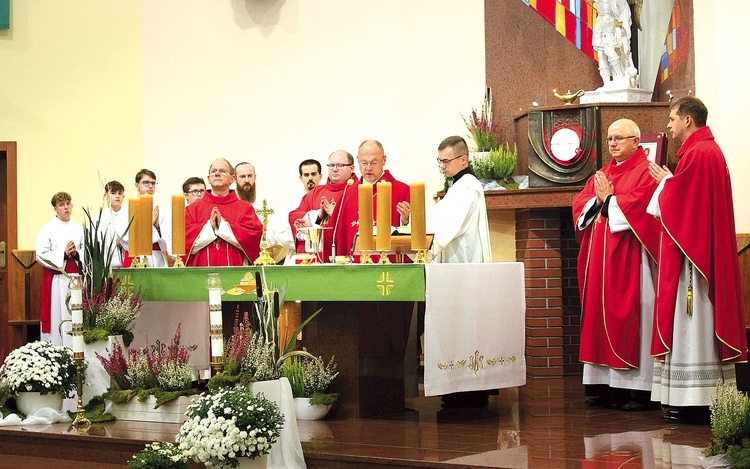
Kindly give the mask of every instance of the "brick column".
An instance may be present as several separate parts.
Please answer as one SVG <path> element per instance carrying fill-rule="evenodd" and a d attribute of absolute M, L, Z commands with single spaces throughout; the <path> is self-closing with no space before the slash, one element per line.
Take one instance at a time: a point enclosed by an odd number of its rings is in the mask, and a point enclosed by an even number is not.
<path fill-rule="evenodd" d="M 528 377 L 562 377 L 564 373 L 563 364 L 563 315 L 560 210 L 556 208 L 549 209 L 524 209 L 516 211 L 516 259 L 525 264 L 526 298 L 526 360 Z"/>
<path fill-rule="evenodd" d="M 582 374 L 583 365 L 579 360 L 581 306 L 578 288 L 577 267 L 577 259 L 580 248 L 575 240 L 575 234 L 571 209 L 560 209 L 562 244 L 562 279 L 563 301 L 563 339 L 564 369 L 566 375 Z"/>

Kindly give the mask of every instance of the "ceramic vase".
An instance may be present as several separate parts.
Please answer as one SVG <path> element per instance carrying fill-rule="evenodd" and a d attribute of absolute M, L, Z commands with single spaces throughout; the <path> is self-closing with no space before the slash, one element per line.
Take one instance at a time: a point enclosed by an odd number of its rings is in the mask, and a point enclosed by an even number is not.
<path fill-rule="evenodd" d="M 19 411 L 28 416 L 34 414 L 39 410 L 43 408 L 51 408 L 59 412 L 62 408 L 63 399 L 61 395 L 56 393 L 50 393 L 42 395 L 38 392 L 18 392 L 16 398 L 16 405 Z"/>

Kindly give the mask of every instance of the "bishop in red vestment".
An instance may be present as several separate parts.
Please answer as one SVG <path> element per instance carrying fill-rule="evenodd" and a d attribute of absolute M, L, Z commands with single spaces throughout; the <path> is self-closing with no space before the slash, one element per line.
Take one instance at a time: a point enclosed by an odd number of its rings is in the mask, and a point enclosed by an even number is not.
<path fill-rule="evenodd" d="M 223 159 L 218 159 L 211 166 L 209 172 L 209 183 L 213 189 L 204 193 L 203 198 L 197 200 L 185 208 L 185 228 L 187 260 L 187 266 L 239 266 L 253 263 L 259 254 L 263 226 L 257 216 L 253 207 L 249 203 L 239 200 L 235 192 L 229 189 L 234 179 L 234 170 L 229 162 Z"/>

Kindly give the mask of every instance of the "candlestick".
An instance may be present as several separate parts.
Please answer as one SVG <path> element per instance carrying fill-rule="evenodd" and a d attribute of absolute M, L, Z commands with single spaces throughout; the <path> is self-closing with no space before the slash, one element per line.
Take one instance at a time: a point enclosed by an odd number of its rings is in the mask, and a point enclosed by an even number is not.
<path fill-rule="evenodd" d="M 360 184 L 358 188 L 359 222 L 359 247 L 360 251 L 369 251 L 374 249 L 373 224 L 373 208 L 372 204 L 373 192 L 373 187 L 369 184 Z"/>
<path fill-rule="evenodd" d="M 377 231 L 376 250 L 381 251 L 390 251 L 391 247 L 391 202 L 392 186 L 390 182 L 380 182 L 377 188 Z"/>
<path fill-rule="evenodd" d="M 140 197 L 139 212 L 141 220 L 139 224 L 141 240 L 141 255 L 151 255 L 153 251 L 152 246 L 153 242 L 152 237 L 153 225 L 152 221 L 153 217 L 153 195 L 145 194 Z"/>
<path fill-rule="evenodd" d="M 426 240 L 425 193 L 425 182 L 417 182 L 410 185 L 411 222 L 411 248 L 414 250 L 423 250 L 427 249 Z"/>
<path fill-rule="evenodd" d="M 172 195 L 172 254 L 177 255 L 185 254 L 185 195 Z"/>
<path fill-rule="evenodd" d="M 223 330 L 222 307 L 221 296 L 222 292 L 221 287 L 221 279 L 218 273 L 207 273 L 206 286 L 209 293 L 209 299 L 210 347 L 211 359 L 210 363 L 213 369 L 215 374 L 223 371 Z"/>
<path fill-rule="evenodd" d="M 139 211 L 139 207 L 140 203 L 138 198 L 128 198 L 128 215 L 130 218 L 130 227 L 128 230 L 128 254 L 135 259 L 141 254 L 139 251 L 139 240 L 140 236 L 139 227 L 140 222 Z"/>

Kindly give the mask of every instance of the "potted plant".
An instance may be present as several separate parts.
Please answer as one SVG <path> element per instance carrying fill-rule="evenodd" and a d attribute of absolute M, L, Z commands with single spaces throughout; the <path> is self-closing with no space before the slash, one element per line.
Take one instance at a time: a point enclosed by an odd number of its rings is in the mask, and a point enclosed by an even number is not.
<path fill-rule="evenodd" d="M 704 467 L 731 467 L 736 469 L 745 468 L 750 468 L 750 398 L 738 390 L 735 383 L 725 383 L 720 380 L 717 386 L 715 394 L 711 396 L 710 412 L 711 428 L 713 437 L 703 454 L 707 459 L 702 462 Z"/>
<path fill-rule="evenodd" d="M 518 188 L 518 184 L 512 177 L 516 169 L 517 161 L 517 148 L 514 143 L 512 150 L 507 142 L 499 147 L 490 151 L 489 158 L 491 166 L 491 170 L 492 178 L 496 180 L 499 185 L 509 189 L 514 189 Z"/>
<path fill-rule="evenodd" d="M 259 325 L 257 332 L 252 330 L 247 315 L 241 321 L 236 317 L 232 336 L 224 348 L 223 362 L 224 369 L 209 380 L 208 387 L 211 392 L 215 392 L 224 387 L 231 387 L 238 383 L 248 385 L 253 382 L 279 379 L 282 375 L 281 366 L 288 357 L 296 355 L 307 355 L 314 358 L 309 352 L 295 350 L 298 336 L 303 329 L 321 310 L 316 311 L 296 328 L 285 345 L 280 344 L 278 322 L 280 307 L 283 304 L 286 284 L 279 289 L 275 287 L 265 289 L 265 268 L 255 275 L 257 301 L 254 306 Z"/>
<path fill-rule="evenodd" d="M 324 417 L 338 398 L 338 393 L 326 393 L 333 379 L 338 375 L 337 367 L 333 356 L 326 366 L 322 357 L 314 357 L 302 356 L 288 359 L 284 363 L 282 374 L 289 379 L 295 403 L 295 408 L 297 419 L 304 420 L 318 420 Z"/>
<path fill-rule="evenodd" d="M 34 414 L 41 407 L 50 407 L 59 411 L 62 406 L 62 400 L 66 397 L 72 397 L 76 388 L 77 380 L 76 367 L 71 349 L 45 341 L 36 341 L 24 345 L 14 350 L 4 360 L 4 380 L 7 384 L 9 391 L 16 395 L 16 404 L 19 411 L 26 415 Z"/>
<path fill-rule="evenodd" d="M 170 346 L 157 340 L 156 345 L 144 347 L 139 349 L 129 349 L 127 355 L 119 344 L 115 344 L 113 350 L 106 356 L 96 354 L 102 365 L 112 379 L 113 384 L 103 396 L 108 401 L 105 410 L 120 419 L 171 422 L 178 423 L 184 420 L 184 412 L 189 404 L 189 397 L 197 392 L 192 386 L 193 376 L 193 369 L 189 362 L 190 353 L 197 347 L 180 345 L 181 328 L 179 324 Z"/>
<path fill-rule="evenodd" d="M 146 445 L 144 449 L 137 453 L 127 462 L 127 469 L 188 469 L 190 466 L 190 459 L 179 447 L 170 442 L 154 442 Z"/>
<path fill-rule="evenodd" d="M 474 141 L 477 152 L 489 152 L 490 150 L 498 148 L 503 140 L 498 121 L 493 120 L 492 113 L 492 92 L 489 86 L 486 91 L 484 102 L 480 111 L 472 110 L 469 118 L 462 117 L 471 137 Z"/>
<path fill-rule="evenodd" d="M 254 459 L 259 458 L 260 467 L 265 467 L 265 460 L 273 445 L 279 438 L 284 419 L 277 405 L 262 394 L 254 395 L 251 390 L 243 386 L 225 389 L 215 394 L 202 396 L 187 409 L 188 418 L 182 425 L 176 438 L 180 448 L 193 460 L 207 465 L 223 467 L 242 467 L 240 460 L 244 458 Z"/>

